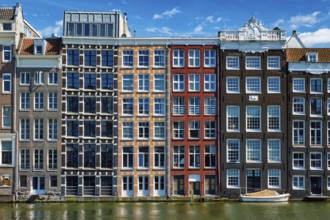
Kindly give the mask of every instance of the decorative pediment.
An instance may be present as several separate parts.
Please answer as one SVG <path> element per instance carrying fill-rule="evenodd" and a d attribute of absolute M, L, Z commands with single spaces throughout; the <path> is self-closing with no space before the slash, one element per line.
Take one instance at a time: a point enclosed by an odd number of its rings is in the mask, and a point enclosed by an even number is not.
<path fill-rule="evenodd" d="M 247 21 L 239 30 L 241 35 L 246 37 L 245 38 L 245 39 L 254 40 L 260 39 L 261 37 L 261 33 L 269 30 L 265 28 L 260 21 L 259 21 L 254 17 L 253 17 Z"/>

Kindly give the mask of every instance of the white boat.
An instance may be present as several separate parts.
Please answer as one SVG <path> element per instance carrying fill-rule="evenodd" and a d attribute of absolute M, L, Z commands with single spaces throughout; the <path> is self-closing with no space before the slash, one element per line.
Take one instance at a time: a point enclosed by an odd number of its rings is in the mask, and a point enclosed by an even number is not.
<path fill-rule="evenodd" d="M 262 191 L 251 193 L 246 194 L 244 195 L 240 195 L 240 200 L 244 202 L 287 202 L 290 196 L 290 194 L 288 193 L 284 194 L 280 194 L 275 191 L 271 190 L 262 190 Z"/>

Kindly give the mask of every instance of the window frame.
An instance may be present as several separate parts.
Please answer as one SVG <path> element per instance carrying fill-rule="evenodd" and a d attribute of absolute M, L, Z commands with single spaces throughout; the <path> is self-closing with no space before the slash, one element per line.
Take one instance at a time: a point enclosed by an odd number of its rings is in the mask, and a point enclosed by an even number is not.
<path fill-rule="evenodd" d="M 2 48 L 3 48 L 2 53 L 2 62 L 4 63 L 8 63 L 12 61 L 12 46 L 10 45 L 3 45 Z M 9 59 L 6 59 L 6 57 L 9 57 Z"/>
<path fill-rule="evenodd" d="M 5 94 L 11 94 L 12 90 L 12 78 L 11 73 L 3 73 L 2 76 L 2 93 Z M 8 77 L 10 78 L 7 78 Z"/>
<path fill-rule="evenodd" d="M 239 70 L 240 68 L 240 63 L 239 56 L 226 56 L 226 69 L 229 70 Z"/>
<path fill-rule="evenodd" d="M 267 93 L 272 94 L 277 94 L 281 93 L 281 81 L 280 77 L 274 76 L 270 77 L 267 77 Z M 275 80 L 274 82 L 275 78 L 277 81 L 277 85 L 274 84 Z M 279 89 L 274 89 L 274 88 L 278 88 Z M 270 81 L 273 80 L 272 82 Z"/>
<path fill-rule="evenodd" d="M 245 61 L 245 69 L 248 70 L 261 70 L 261 57 L 259 56 L 246 56 Z"/>
<path fill-rule="evenodd" d="M 267 56 L 267 69 L 270 70 L 280 70 L 280 56 Z"/>
<path fill-rule="evenodd" d="M 193 68 L 195 68 L 200 67 L 200 63 L 201 55 L 200 49 L 189 49 L 188 52 L 188 58 L 189 62 L 188 63 L 188 67 Z"/>
<path fill-rule="evenodd" d="M 239 77 L 229 76 L 231 77 L 226 77 L 226 93 L 231 94 L 240 94 L 240 79 Z"/>
<path fill-rule="evenodd" d="M 153 51 L 154 55 L 154 62 L 153 64 L 154 68 L 161 68 L 165 67 L 165 50 L 160 49 L 156 49 Z"/>
<path fill-rule="evenodd" d="M 211 49 L 207 49 L 205 50 L 204 51 L 204 68 L 209 68 L 216 67 L 216 50 Z"/>
<path fill-rule="evenodd" d="M 216 74 L 212 73 L 208 74 L 204 74 L 204 92 L 216 92 L 217 88 L 216 81 L 217 83 L 216 78 Z"/>
<path fill-rule="evenodd" d="M 185 51 L 182 49 L 174 49 L 173 52 L 173 58 L 172 63 L 174 68 L 183 68 L 185 65 Z"/>

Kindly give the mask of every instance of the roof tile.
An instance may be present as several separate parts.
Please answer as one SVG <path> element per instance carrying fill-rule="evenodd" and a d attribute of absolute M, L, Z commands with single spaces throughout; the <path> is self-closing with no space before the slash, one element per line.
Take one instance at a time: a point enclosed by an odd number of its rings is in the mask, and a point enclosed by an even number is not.
<path fill-rule="evenodd" d="M 330 62 L 330 48 L 287 48 L 286 51 L 287 62 L 296 62 L 307 61 L 306 57 L 306 53 L 311 52 L 317 52 L 318 54 L 318 62 Z"/>
<path fill-rule="evenodd" d="M 50 39 L 46 39 L 47 43 L 46 47 L 46 51 L 45 55 L 59 55 L 61 50 L 61 38 L 48 38 Z M 23 41 L 20 52 L 18 53 L 21 55 L 33 55 L 34 45 L 34 39 L 30 38 L 24 38 Z"/>
<path fill-rule="evenodd" d="M 3 20 L 13 20 L 15 15 L 15 9 L 13 8 L 4 7 L 0 7 L 0 19 Z"/>

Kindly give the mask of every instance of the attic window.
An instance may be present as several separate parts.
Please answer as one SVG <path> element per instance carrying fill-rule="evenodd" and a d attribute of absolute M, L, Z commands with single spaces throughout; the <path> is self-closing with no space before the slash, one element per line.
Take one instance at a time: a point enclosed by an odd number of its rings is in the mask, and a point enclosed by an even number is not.
<path fill-rule="evenodd" d="M 40 45 L 41 46 L 36 46 L 36 54 L 42 54 L 42 46 Z"/>
<path fill-rule="evenodd" d="M 310 62 L 318 62 L 318 53 L 314 52 L 308 52 L 310 53 L 306 53 L 307 61 Z"/>
<path fill-rule="evenodd" d="M 12 30 L 12 24 L 10 23 L 3 23 L 3 29 L 4 31 L 8 31 Z"/>

